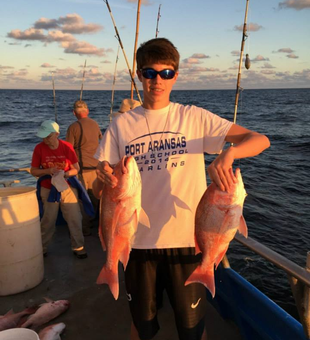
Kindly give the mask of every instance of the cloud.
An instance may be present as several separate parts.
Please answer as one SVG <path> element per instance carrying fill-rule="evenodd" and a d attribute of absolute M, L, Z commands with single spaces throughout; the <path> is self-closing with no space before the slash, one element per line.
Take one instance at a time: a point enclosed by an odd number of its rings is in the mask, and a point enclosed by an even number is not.
<path fill-rule="evenodd" d="M 271 75 L 275 74 L 275 71 L 269 69 L 265 69 L 261 71 L 262 74 L 267 75 Z"/>
<path fill-rule="evenodd" d="M 61 69 L 56 69 L 53 73 L 55 81 L 61 81 L 74 80 L 76 77 L 77 79 L 78 72 L 76 71 L 72 68 L 68 67 L 69 68 Z M 43 81 L 51 81 L 52 79 L 52 74 L 51 72 L 48 74 L 42 74 L 41 79 Z"/>
<path fill-rule="evenodd" d="M 56 19 L 41 18 L 35 22 L 34 27 L 36 29 L 43 29 L 47 30 L 52 29 L 61 29 L 63 33 L 79 34 L 88 33 L 94 33 L 99 31 L 103 29 L 103 26 L 94 23 L 86 24 L 84 23 L 84 19 L 79 15 L 75 13 L 69 14 L 64 17 L 60 17 Z"/>
<path fill-rule="evenodd" d="M 290 53 L 295 52 L 290 48 L 283 48 L 279 49 L 277 51 L 273 51 L 273 53 Z"/>
<path fill-rule="evenodd" d="M 48 63 L 44 63 L 39 67 L 46 68 L 53 68 L 56 66 L 51 65 Z"/>
<path fill-rule="evenodd" d="M 90 43 L 83 41 L 73 41 L 71 42 L 64 42 L 61 44 L 64 49 L 64 52 L 67 53 L 71 54 L 88 55 L 104 56 L 106 51 L 102 48 L 98 48 L 95 46 L 90 44 Z"/>
<path fill-rule="evenodd" d="M 22 32 L 22 31 L 17 29 L 10 31 L 12 32 L 7 33 L 7 37 L 12 38 L 18 40 L 37 40 L 42 42 L 46 41 L 46 37 L 47 38 L 44 34 L 43 30 L 40 29 L 30 28 Z"/>
<path fill-rule="evenodd" d="M 261 30 L 263 27 L 262 26 L 255 23 L 250 23 L 248 24 L 247 25 L 247 30 L 248 32 L 252 31 L 250 32 L 255 32 Z M 234 26 L 234 30 L 237 31 L 243 31 L 243 26 L 245 25 L 240 25 L 238 26 Z"/>
<path fill-rule="evenodd" d="M 59 27 L 58 22 L 56 19 L 49 19 L 42 17 L 44 18 L 41 18 L 35 22 L 34 27 L 36 29 L 45 29 L 45 30 L 58 28 Z"/>
<path fill-rule="evenodd" d="M 288 53 L 287 58 L 294 59 L 298 59 L 299 57 L 292 53 L 290 54 L 289 55 Z"/>
<path fill-rule="evenodd" d="M 305 9 L 310 8 L 310 0 L 286 0 L 288 1 L 280 2 L 278 6 L 280 10 L 281 9 L 290 9 L 301 10 Z"/>
<path fill-rule="evenodd" d="M 21 43 L 17 42 L 13 42 L 15 43 L 10 43 L 8 44 L 14 46 L 17 45 L 21 45 Z"/>
<path fill-rule="evenodd" d="M 72 34 L 64 33 L 63 32 L 59 30 L 54 30 L 56 31 L 52 31 L 48 32 L 48 34 L 46 38 L 46 41 L 51 43 L 52 42 L 71 42 L 76 41 L 75 37 Z"/>
<path fill-rule="evenodd" d="M 11 66 L 4 66 L 0 65 L 0 71 L 4 70 L 13 69 L 15 68 Z"/>
<path fill-rule="evenodd" d="M 265 62 L 263 66 L 260 68 L 265 69 L 271 69 L 276 68 L 269 63 Z"/>
<path fill-rule="evenodd" d="M 7 73 L 2 74 L 8 79 L 12 80 L 16 80 L 24 78 L 28 75 L 28 70 L 26 69 L 22 69 L 14 71 Z"/>
<path fill-rule="evenodd" d="M 112 62 L 108 60 L 104 60 L 104 61 L 99 62 L 105 64 L 109 64 Z"/>
<path fill-rule="evenodd" d="M 91 23 L 86 25 L 83 18 L 80 15 L 73 13 L 57 19 L 53 19 L 41 18 L 35 22 L 34 26 L 23 31 L 16 29 L 7 33 L 7 37 L 17 40 L 34 41 L 39 41 L 45 44 L 56 42 L 63 48 L 65 53 L 69 53 L 82 55 L 103 56 L 112 49 L 105 50 L 102 48 L 98 48 L 85 41 L 78 41 L 72 34 L 95 33 L 103 29 L 101 25 Z"/>
<path fill-rule="evenodd" d="M 76 85 L 81 86 L 82 77 L 83 73 L 82 70 L 76 70 L 72 68 L 68 67 L 69 68 L 60 69 L 58 68 L 52 72 L 52 71 L 42 74 L 41 81 L 46 82 L 50 82 L 52 79 L 52 73 L 54 78 L 55 83 L 66 85 L 70 82 L 70 85 Z M 108 72 L 104 73 L 100 73 L 97 67 L 91 68 L 86 72 L 85 76 L 84 89 L 87 84 L 97 85 L 108 84 L 112 82 L 113 78 L 113 74 Z M 119 70 L 118 77 L 118 82 L 121 82 L 123 77 L 124 72 Z M 126 83 L 131 83 L 127 72 Z"/>
<path fill-rule="evenodd" d="M 59 24 L 63 24 L 62 29 L 63 33 L 79 34 L 88 33 L 95 33 L 103 29 L 103 26 L 96 24 L 93 23 L 87 24 L 84 23 L 84 19 L 80 16 L 79 15 L 74 13 L 75 14 L 69 14 L 65 17 L 60 17 L 59 22 Z"/>
<path fill-rule="evenodd" d="M 240 51 L 234 50 L 235 51 L 231 51 L 232 56 L 239 56 L 240 55 Z"/>
<path fill-rule="evenodd" d="M 98 66 L 94 65 L 86 65 L 87 68 L 98 68 Z M 81 68 L 84 68 L 84 64 L 82 64 L 77 67 Z"/>
<path fill-rule="evenodd" d="M 269 58 L 266 58 L 261 55 L 257 55 L 254 59 L 251 59 L 252 62 L 256 62 L 269 61 Z"/>
<path fill-rule="evenodd" d="M 211 57 L 202 53 L 196 53 L 194 54 L 189 58 L 191 58 L 204 59 L 209 58 Z"/>
<path fill-rule="evenodd" d="M 190 58 L 183 59 L 183 60 L 182 62 L 186 64 L 200 64 L 201 62 L 199 59 L 190 57 Z"/>

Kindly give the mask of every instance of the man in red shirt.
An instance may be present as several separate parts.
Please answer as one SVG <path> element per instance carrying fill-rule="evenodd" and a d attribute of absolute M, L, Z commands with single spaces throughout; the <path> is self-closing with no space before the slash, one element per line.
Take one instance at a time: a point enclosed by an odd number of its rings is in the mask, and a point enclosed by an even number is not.
<path fill-rule="evenodd" d="M 72 252 L 80 259 L 87 258 L 87 254 L 84 248 L 84 239 L 82 231 L 82 217 L 80 209 L 77 189 L 69 186 L 60 193 L 61 197 L 59 202 L 50 202 L 48 199 L 52 186 L 52 180 L 53 176 L 68 178 L 77 175 L 79 170 L 78 160 L 74 150 L 70 143 L 58 139 L 59 133 L 59 126 L 56 122 L 49 120 L 45 120 L 40 127 L 37 136 L 43 139 L 42 143 L 37 144 L 33 153 L 31 167 L 30 171 L 33 176 L 38 177 L 46 176 L 41 182 L 41 186 L 40 195 L 43 203 L 44 211 L 41 221 L 41 231 L 44 256 L 47 252 L 47 248 L 52 238 L 55 231 L 55 226 L 59 208 L 60 205 L 64 219 L 66 220 L 70 232 Z"/>

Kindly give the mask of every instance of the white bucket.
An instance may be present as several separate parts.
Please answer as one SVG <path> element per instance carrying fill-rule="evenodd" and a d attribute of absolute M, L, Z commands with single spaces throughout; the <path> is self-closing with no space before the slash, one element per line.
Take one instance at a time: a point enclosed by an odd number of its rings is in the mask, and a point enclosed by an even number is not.
<path fill-rule="evenodd" d="M 3 330 L 5 331 L 0 331 L 0 340 L 40 340 L 38 334 L 32 330 L 24 328 L 12 328 L 14 329 Z"/>
<path fill-rule="evenodd" d="M 44 268 L 40 224 L 38 204 L 36 196 L 36 189 L 33 187 L 8 187 L 4 188 L 0 188 L 0 296 L 5 296 L 25 291 L 34 287 L 42 281 L 44 273 Z"/>

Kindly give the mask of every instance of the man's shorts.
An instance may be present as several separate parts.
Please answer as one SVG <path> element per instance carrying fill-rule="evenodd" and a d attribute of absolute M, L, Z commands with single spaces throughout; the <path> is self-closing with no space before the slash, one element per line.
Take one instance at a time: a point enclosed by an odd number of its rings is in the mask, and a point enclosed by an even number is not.
<path fill-rule="evenodd" d="M 201 255 L 195 255 L 195 248 L 171 248 L 167 249 L 132 249 L 127 267 L 125 273 L 126 290 L 133 322 L 139 334 L 140 340 L 148 340 L 153 338 L 159 329 L 159 325 L 157 319 L 157 307 L 161 304 L 163 290 L 166 289 L 171 304 L 175 314 L 176 324 L 180 340 L 201 340 L 204 328 L 204 319 L 206 308 L 206 292 L 205 288 L 202 284 L 196 283 L 184 286 L 184 283 L 197 266 L 201 259 Z"/>

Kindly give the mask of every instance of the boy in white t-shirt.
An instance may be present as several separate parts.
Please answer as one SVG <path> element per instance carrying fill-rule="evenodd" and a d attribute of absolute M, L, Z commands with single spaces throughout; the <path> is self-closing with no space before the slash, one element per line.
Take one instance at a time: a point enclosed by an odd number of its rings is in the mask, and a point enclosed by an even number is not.
<path fill-rule="evenodd" d="M 170 102 L 170 95 L 172 88 L 178 77 L 179 53 L 173 44 L 165 38 L 156 38 L 143 43 L 137 51 L 137 75 L 143 86 L 143 101 L 142 105 L 121 115 L 112 121 L 105 134 L 95 155 L 99 162 L 96 180 L 93 187 L 94 193 L 100 198 L 104 185 L 115 186 L 117 180 L 113 175 L 113 166 L 125 155 L 134 155 L 140 171 L 142 180 L 142 206 L 149 218 L 151 227 L 147 228 L 140 224 L 132 242 L 132 250 L 125 274 L 126 288 L 132 317 L 131 340 L 152 339 L 159 329 L 157 313 L 158 298 L 165 288 L 175 312 L 179 340 L 206 340 L 204 321 L 206 305 L 205 287 L 199 283 L 183 286 L 186 280 L 196 267 L 201 257 L 195 255 L 194 230 L 194 218 L 197 205 L 206 188 L 204 153 L 220 154 L 208 167 L 209 178 L 222 190 L 227 190 L 235 180 L 230 171 L 235 159 L 256 156 L 270 145 L 267 137 L 232 123 L 204 109 L 193 106 L 185 106 Z M 226 141 L 234 145 L 223 150 Z"/>

